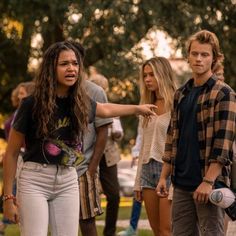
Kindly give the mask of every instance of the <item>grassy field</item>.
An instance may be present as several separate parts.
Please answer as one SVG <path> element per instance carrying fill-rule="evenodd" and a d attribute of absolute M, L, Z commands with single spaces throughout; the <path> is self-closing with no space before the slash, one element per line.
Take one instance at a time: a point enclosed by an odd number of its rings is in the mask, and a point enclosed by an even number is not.
<path fill-rule="evenodd" d="M 5 236 L 20 236 L 20 234 L 19 230 L 17 226 L 10 226 L 6 229 L 5 234 Z M 143 236 L 153 236 L 152 232 L 149 230 L 145 230 L 139 229 L 138 231 L 138 235 Z M 97 226 L 98 234 L 99 236 L 103 236 L 102 231 L 103 233 L 103 227 L 101 226 Z M 119 227 L 117 228 L 117 232 L 121 231 L 123 229 Z M 79 236 L 81 236 L 80 232 L 78 235 Z M 47 235 L 49 236 L 51 234 Z"/>
<path fill-rule="evenodd" d="M 129 220 L 130 214 L 131 212 L 132 198 L 121 198 L 119 213 L 119 215 L 118 219 L 122 220 L 126 219 Z M 8 226 L 5 232 L 5 236 L 20 236 L 20 234 L 19 229 L 17 225 L 12 225 Z M 145 236 L 151 236 L 153 235 L 151 231 L 149 230 L 143 230 L 139 229 L 138 231 L 138 235 Z M 141 217 L 139 218 L 143 219 L 147 219 L 144 207 L 142 208 Z M 97 226 L 98 234 L 100 236 L 102 236 L 103 226 Z M 102 198 L 102 205 L 105 212 L 105 210 L 106 202 L 104 198 Z M 104 220 L 105 214 L 102 214 L 102 215 L 96 218 L 98 220 Z M 123 229 L 119 227 L 117 228 L 117 232 L 121 231 Z M 80 232 L 77 236 L 81 236 Z"/>

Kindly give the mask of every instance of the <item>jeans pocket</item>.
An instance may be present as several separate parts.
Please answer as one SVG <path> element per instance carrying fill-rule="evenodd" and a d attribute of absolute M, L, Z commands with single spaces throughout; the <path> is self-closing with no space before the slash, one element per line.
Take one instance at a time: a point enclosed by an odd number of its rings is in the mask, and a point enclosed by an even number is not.
<path fill-rule="evenodd" d="M 24 171 L 39 172 L 42 170 L 43 166 L 42 164 L 34 162 L 25 162 L 22 167 L 21 170 Z"/>

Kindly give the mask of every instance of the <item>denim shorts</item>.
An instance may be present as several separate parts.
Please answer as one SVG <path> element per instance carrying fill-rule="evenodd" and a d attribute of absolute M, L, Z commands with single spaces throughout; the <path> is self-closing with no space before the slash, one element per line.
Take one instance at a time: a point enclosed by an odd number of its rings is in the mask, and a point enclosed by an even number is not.
<path fill-rule="evenodd" d="M 141 176 L 141 186 L 142 188 L 146 188 L 155 189 L 159 180 L 163 164 L 153 159 L 149 159 L 151 160 L 146 164 L 144 164 L 142 165 Z M 169 188 L 170 184 L 170 176 L 167 180 L 167 188 Z"/>

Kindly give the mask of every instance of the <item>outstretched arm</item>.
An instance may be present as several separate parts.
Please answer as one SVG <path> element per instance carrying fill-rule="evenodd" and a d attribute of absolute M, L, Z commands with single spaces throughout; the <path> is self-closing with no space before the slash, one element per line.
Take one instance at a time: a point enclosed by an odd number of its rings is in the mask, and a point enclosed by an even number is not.
<path fill-rule="evenodd" d="M 157 108 L 156 106 L 152 104 L 136 105 L 126 105 L 110 103 L 97 103 L 96 116 L 98 116 L 104 118 L 121 116 L 134 115 L 141 115 L 145 116 L 156 115 L 155 111 L 153 111 Z"/>

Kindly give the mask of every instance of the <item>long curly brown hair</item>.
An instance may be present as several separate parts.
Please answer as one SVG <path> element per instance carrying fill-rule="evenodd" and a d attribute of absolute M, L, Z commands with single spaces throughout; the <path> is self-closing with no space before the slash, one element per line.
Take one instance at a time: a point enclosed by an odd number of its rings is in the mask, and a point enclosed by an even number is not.
<path fill-rule="evenodd" d="M 69 100 L 71 124 L 71 129 L 75 137 L 81 136 L 82 132 L 86 129 L 89 120 L 88 116 L 90 104 L 89 99 L 85 91 L 83 83 L 84 80 L 83 75 L 83 66 L 82 57 L 80 53 L 73 45 L 70 41 L 65 41 L 61 42 L 57 42 L 52 45 L 45 51 L 39 72 L 36 82 L 34 94 L 33 93 L 34 101 L 33 116 L 37 123 L 37 137 L 48 137 L 50 133 L 54 128 L 55 120 L 55 112 L 57 108 L 56 101 L 57 93 L 56 95 L 57 85 L 57 69 L 58 59 L 61 52 L 65 50 L 73 50 L 76 56 L 79 68 L 79 72 L 78 79 L 74 85 L 70 87 L 68 95 L 69 96 Z"/>

